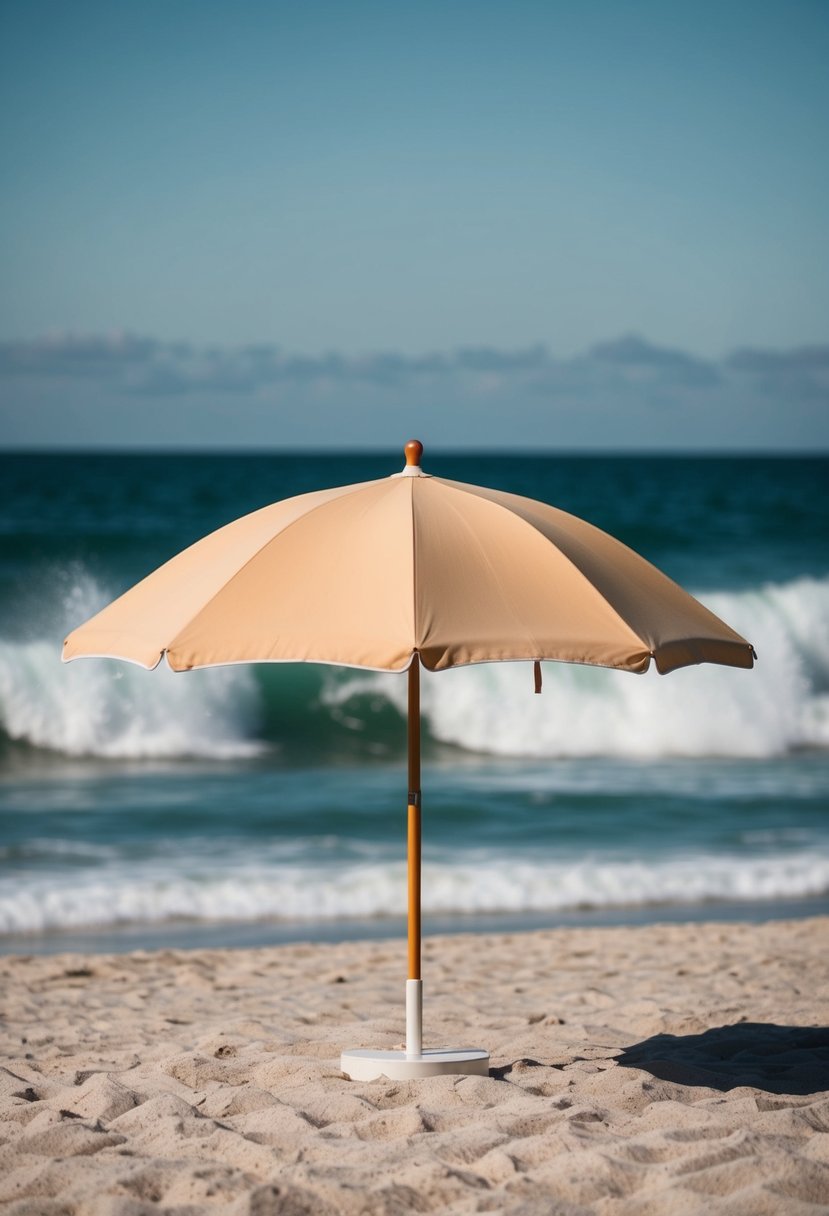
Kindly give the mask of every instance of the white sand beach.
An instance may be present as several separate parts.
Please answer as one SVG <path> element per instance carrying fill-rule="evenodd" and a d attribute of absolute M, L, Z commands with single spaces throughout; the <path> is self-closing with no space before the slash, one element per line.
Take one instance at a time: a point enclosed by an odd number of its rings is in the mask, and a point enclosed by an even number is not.
<path fill-rule="evenodd" d="M 478 1213 L 656 1216 L 703 1212 L 755 1216 L 797 1216 L 829 1210 L 829 919 L 765 923 L 659 925 L 426 939 L 424 951 L 426 1045 L 483 1045 L 493 1053 L 490 1077 L 443 1077 L 415 1082 L 352 1083 L 338 1069 L 342 1047 L 398 1047 L 403 1033 L 403 943 L 386 941 L 229 951 L 164 951 L 102 956 L 61 955 L 2 959 L 0 1204 L 14 1216 L 143 1216 L 148 1213 L 325 1216 L 329 1214 Z"/>

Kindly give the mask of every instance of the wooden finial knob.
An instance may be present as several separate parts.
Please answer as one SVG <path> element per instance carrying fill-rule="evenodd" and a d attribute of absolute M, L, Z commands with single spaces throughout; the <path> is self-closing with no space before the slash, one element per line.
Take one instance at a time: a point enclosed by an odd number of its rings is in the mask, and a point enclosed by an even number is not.
<path fill-rule="evenodd" d="M 405 446 L 404 450 L 407 466 L 414 467 L 420 467 L 423 451 L 423 444 L 417 440 L 410 440 Z"/>

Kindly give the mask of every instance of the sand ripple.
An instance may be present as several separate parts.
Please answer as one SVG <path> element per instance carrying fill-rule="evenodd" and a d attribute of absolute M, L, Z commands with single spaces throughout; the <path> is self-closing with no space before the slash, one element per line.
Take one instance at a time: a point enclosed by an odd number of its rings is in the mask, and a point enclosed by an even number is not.
<path fill-rule="evenodd" d="M 338 1070 L 341 1047 L 397 1047 L 402 1036 L 403 949 L 393 942 L 300 946 L 241 951 L 168 951 L 117 956 L 53 956 L 1 960 L 3 1018 L 0 1044 L 0 1204 L 14 1216 L 201 1216 L 306 1216 L 503 1213 L 525 1216 L 683 1216 L 687 1213 L 769 1216 L 829 1213 L 829 1033 L 827 1022 L 829 921 L 816 919 L 756 925 L 656 926 L 431 939 L 425 945 L 426 1043 L 481 1044 L 493 1052 L 490 1077 L 441 1077 L 415 1082 L 352 1083 Z"/>

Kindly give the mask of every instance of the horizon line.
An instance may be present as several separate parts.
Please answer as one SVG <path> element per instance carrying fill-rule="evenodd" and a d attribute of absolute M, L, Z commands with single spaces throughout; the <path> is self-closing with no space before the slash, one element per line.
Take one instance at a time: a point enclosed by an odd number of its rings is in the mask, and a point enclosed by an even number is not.
<path fill-rule="evenodd" d="M 490 446 L 469 447 L 426 445 L 428 454 L 457 457 L 494 456 L 537 458 L 541 457 L 612 458 L 638 457 L 649 458 L 714 458 L 823 459 L 829 457 L 829 448 L 768 448 L 756 447 L 734 448 L 692 448 L 636 447 L 592 448 L 575 446 L 569 447 L 508 447 L 494 444 Z M 40 446 L 0 446 L 0 456 L 204 456 L 251 457 L 264 455 L 285 456 L 301 456 L 310 455 L 335 458 L 344 456 L 385 455 L 396 452 L 397 448 L 390 445 L 294 446 L 274 446 L 270 445 L 230 447 L 215 445 L 196 447 L 175 446 L 86 446 L 82 445 Z M 400 444 L 400 453 L 407 440 Z"/>

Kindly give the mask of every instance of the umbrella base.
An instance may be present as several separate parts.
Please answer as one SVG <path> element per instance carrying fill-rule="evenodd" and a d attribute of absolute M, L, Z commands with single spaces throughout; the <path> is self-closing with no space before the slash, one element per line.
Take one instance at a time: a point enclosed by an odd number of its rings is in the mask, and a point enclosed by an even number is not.
<path fill-rule="evenodd" d="M 411 1056 L 400 1050 L 377 1050 L 357 1049 L 344 1051 L 341 1056 L 341 1069 L 352 1080 L 364 1081 L 384 1077 L 393 1080 L 406 1080 L 446 1074 L 465 1074 L 488 1075 L 490 1062 L 489 1053 L 481 1049 L 454 1049 L 442 1048 L 425 1050 L 419 1056 Z"/>

